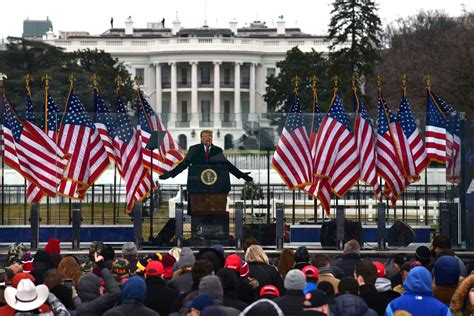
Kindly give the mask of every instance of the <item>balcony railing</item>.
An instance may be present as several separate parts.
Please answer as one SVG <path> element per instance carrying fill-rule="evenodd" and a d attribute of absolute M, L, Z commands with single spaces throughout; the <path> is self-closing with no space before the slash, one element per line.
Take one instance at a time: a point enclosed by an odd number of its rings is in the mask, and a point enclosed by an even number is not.
<path fill-rule="evenodd" d="M 178 88 L 191 88 L 191 82 L 178 82 L 178 85 L 177 83 Z"/>

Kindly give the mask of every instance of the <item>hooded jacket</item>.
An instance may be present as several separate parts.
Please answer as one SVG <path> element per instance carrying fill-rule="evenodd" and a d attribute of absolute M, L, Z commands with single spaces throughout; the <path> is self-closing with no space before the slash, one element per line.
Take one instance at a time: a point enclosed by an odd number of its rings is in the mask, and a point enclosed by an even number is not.
<path fill-rule="evenodd" d="M 334 304 L 330 306 L 330 309 L 333 314 L 337 316 L 344 316 L 348 315 L 355 316 L 376 316 L 377 314 L 376 312 L 368 307 L 365 301 L 361 298 L 355 295 L 348 293 L 344 293 L 346 294 L 341 294 L 336 297 Z"/>
<path fill-rule="evenodd" d="M 450 307 L 453 315 L 468 315 L 474 312 L 474 307 L 469 304 L 469 298 L 468 294 L 472 286 L 474 286 L 474 275 L 470 275 L 462 281 L 456 290 L 452 297 Z"/>
<path fill-rule="evenodd" d="M 204 276 L 201 280 L 199 284 L 199 288 L 198 293 L 201 294 L 205 294 L 209 296 L 213 300 L 214 304 L 219 306 L 223 306 L 223 302 L 224 296 L 223 288 L 221 282 L 217 276 L 213 275 L 207 275 L 209 276 Z M 237 315 L 241 312 L 237 309 L 232 307 L 224 306 L 225 309 L 228 315 Z"/>
<path fill-rule="evenodd" d="M 396 310 L 404 310 L 410 313 L 414 316 L 440 316 L 451 315 L 451 313 L 446 305 L 433 297 L 432 284 L 432 278 L 430 273 L 426 268 L 419 266 L 421 267 L 416 267 L 410 271 L 404 284 L 404 295 L 394 300 L 388 304 L 385 314 L 387 316 L 392 316 Z"/>
<path fill-rule="evenodd" d="M 260 299 L 248 306 L 240 315 L 265 315 L 284 316 L 284 313 L 276 303 L 268 299 Z"/>

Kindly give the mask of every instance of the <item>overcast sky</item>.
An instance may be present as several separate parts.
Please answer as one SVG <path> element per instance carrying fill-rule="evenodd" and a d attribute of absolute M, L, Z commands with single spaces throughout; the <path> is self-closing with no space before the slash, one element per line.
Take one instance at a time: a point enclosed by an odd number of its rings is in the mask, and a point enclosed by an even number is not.
<path fill-rule="evenodd" d="M 124 21 L 128 16 L 132 16 L 135 27 L 146 27 L 146 22 L 157 22 L 165 18 L 165 23 L 168 28 L 177 15 L 183 27 L 198 27 L 202 26 L 207 15 L 207 24 L 211 27 L 228 27 L 228 22 L 233 19 L 237 19 L 239 28 L 254 20 L 265 21 L 270 28 L 279 16 L 283 15 L 287 27 L 300 27 L 303 32 L 323 36 L 326 32 L 333 0 L 200 0 L 157 0 L 153 1 L 137 0 L 120 0 L 108 1 L 102 0 L 56 1 L 21 0 L 3 0 L 0 12 L 0 39 L 9 36 L 21 36 L 23 29 L 23 20 L 28 18 L 33 20 L 49 18 L 52 22 L 55 33 L 59 31 L 86 31 L 92 34 L 99 34 L 110 28 L 110 18 L 114 17 L 114 27 L 124 27 Z M 470 0 L 375 0 L 379 7 L 379 14 L 384 25 L 402 17 L 414 15 L 421 10 L 442 10 L 453 17 L 461 14 L 464 7 L 469 11 L 474 10 L 474 3 Z"/>

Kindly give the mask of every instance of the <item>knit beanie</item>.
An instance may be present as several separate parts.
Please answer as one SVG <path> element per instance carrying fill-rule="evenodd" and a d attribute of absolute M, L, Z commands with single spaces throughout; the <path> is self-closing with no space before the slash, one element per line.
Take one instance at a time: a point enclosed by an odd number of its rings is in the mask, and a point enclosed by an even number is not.
<path fill-rule="evenodd" d="M 56 238 L 50 238 L 47 243 L 44 250 L 49 254 L 54 253 L 60 254 L 60 240 Z"/>
<path fill-rule="evenodd" d="M 177 263 L 176 264 L 176 270 L 180 269 L 187 266 L 193 266 L 196 260 L 193 251 L 190 249 L 192 248 L 184 247 L 181 252 L 180 257 Z"/>
<path fill-rule="evenodd" d="M 223 291 L 222 283 L 216 275 L 207 275 L 209 276 L 205 276 L 200 280 L 198 293 L 201 294 L 205 294 L 212 298 L 215 304 L 220 305 L 222 305 L 224 292 Z"/>
<path fill-rule="evenodd" d="M 133 277 L 127 280 L 123 286 L 122 291 L 122 299 L 125 300 L 129 300 L 134 299 L 139 301 L 144 302 L 146 295 L 147 290 L 145 282 L 141 277 L 137 276 L 133 276 Z"/>
<path fill-rule="evenodd" d="M 309 262 L 310 257 L 309 254 L 308 249 L 305 247 L 307 246 L 301 246 L 297 248 L 294 255 L 294 259 L 296 263 L 301 262 Z"/>
<path fill-rule="evenodd" d="M 284 282 L 284 287 L 288 290 L 304 290 L 306 287 L 306 278 L 304 274 L 301 270 L 297 269 L 291 269 L 286 275 Z"/>
<path fill-rule="evenodd" d="M 458 261 L 455 257 L 451 256 L 440 256 L 436 261 L 434 265 L 434 269 L 435 285 L 455 285 L 459 283 L 460 269 Z"/>

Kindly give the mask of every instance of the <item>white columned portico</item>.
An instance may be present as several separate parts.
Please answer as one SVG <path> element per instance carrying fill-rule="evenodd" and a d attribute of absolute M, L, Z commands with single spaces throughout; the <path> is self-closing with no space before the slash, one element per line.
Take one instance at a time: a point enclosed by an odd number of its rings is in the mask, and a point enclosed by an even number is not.
<path fill-rule="evenodd" d="M 174 127 L 177 117 L 177 67 L 176 62 L 168 62 L 171 67 L 171 101 L 169 125 L 170 126 Z"/>
<path fill-rule="evenodd" d="M 214 123 L 214 127 L 219 128 L 221 127 L 221 119 L 220 112 L 221 114 L 220 101 L 220 68 L 221 62 L 219 61 L 215 61 L 214 64 L 214 90 L 213 101 Z"/>
<path fill-rule="evenodd" d="M 191 123 L 190 121 L 191 127 L 199 127 L 198 94 L 198 80 L 197 68 L 198 62 L 196 61 L 192 61 L 190 62 L 191 66 Z"/>
<path fill-rule="evenodd" d="M 155 97 L 156 107 L 156 111 L 160 116 L 162 113 L 162 86 L 161 69 L 161 65 L 160 63 L 156 63 L 154 64 L 155 68 Z"/>
<path fill-rule="evenodd" d="M 255 114 L 256 112 L 256 64 L 254 63 L 250 63 L 250 68 L 249 89 L 249 113 L 251 114 Z"/>
<path fill-rule="evenodd" d="M 242 64 L 242 62 L 235 62 L 234 73 L 234 112 L 236 115 L 236 127 L 241 127 L 242 117 L 241 112 L 242 114 L 241 103 L 241 90 L 240 67 Z"/>

